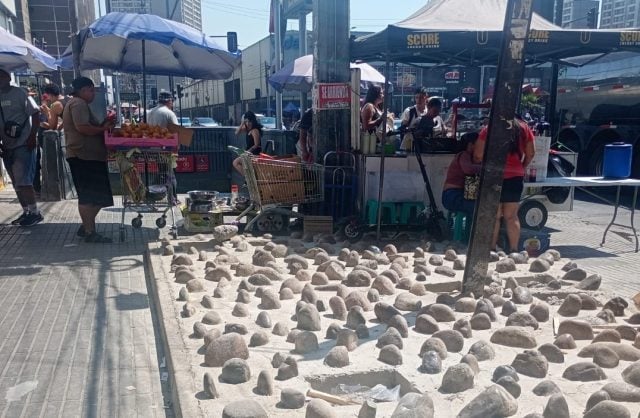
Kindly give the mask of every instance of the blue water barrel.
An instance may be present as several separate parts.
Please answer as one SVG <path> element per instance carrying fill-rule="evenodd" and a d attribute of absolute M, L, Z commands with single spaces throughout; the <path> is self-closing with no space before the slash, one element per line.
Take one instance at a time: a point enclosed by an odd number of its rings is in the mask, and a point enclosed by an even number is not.
<path fill-rule="evenodd" d="M 603 171 L 603 177 L 612 178 L 628 178 L 631 173 L 633 148 L 633 145 L 620 142 L 614 142 L 614 143 L 606 145 L 604 150 Z"/>

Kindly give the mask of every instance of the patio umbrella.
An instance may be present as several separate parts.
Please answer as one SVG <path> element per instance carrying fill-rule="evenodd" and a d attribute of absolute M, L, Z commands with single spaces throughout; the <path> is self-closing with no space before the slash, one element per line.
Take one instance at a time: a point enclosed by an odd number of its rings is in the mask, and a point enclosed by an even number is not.
<path fill-rule="evenodd" d="M 81 70 L 106 69 L 130 73 L 143 73 L 143 90 L 146 91 L 146 74 L 189 77 L 196 79 L 209 79 L 213 80 L 229 78 L 240 62 L 240 53 L 232 53 L 221 47 L 203 33 L 183 24 L 153 15 L 113 12 L 98 19 L 74 36 L 71 44 L 60 59 L 60 65 L 67 68 L 76 67 Z M 146 108 L 146 95 L 143 95 L 143 108 Z"/>
<path fill-rule="evenodd" d="M 285 66 L 280 70 L 269 77 L 269 84 L 281 93 L 284 90 L 290 90 L 306 92 L 310 91 L 312 86 L 313 59 L 313 55 L 307 55 L 298 58 Z M 359 68 L 361 71 L 361 82 L 370 83 L 384 84 L 385 80 L 383 75 L 370 65 L 365 63 L 350 63 L 351 68 Z"/>
<path fill-rule="evenodd" d="M 0 68 L 9 71 L 19 71 L 28 69 L 35 73 L 53 71 L 57 69 L 55 62 L 55 58 L 43 51 L 35 47 L 24 40 L 12 34 L 0 27 Z"/>
<path fill-rule="evenodd" d="M 72 68 L 75 61 L 80 70 L 101 69 L 109 69 L 122 72 L 174 76 L 182 76 L 198 79 L 227 79 L 240 62 L 240 54 L 229 52 L 202 33 L 184 24 L 161 18 L 155 15 L 112 12 L 98 19 L 74 36 L 75 45 L 69 46 L 61 58 L 60 63 L 64 68 Z"/>

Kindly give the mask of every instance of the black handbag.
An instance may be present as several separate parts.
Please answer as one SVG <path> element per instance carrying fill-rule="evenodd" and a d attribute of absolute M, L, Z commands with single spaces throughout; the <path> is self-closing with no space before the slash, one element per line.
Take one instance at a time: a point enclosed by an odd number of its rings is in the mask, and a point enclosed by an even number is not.
<path fill-rule="evenodd" d="M 22 134 L 22 131 L 29 117 L 24 120 L 22 124 L 12 121 L 7 121 L 6 122 L 2 106 L 0 103 L 0 115 L 2 119 L 3 125 L 3 130 L 5 135 L 10 138 L 15 139 L 19 138 Z"/>

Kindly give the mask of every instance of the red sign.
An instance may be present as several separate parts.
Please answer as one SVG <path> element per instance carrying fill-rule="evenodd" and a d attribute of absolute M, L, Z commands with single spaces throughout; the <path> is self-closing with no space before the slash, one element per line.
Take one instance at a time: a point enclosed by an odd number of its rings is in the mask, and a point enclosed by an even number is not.
<path fill-rule="evenodd" d="M 178 156 L 176 161 L 177 165 L 175 171 L 182 173 L 189 173 L 194 172 L 195 167 L 194 166 L 194 155 L 181 155 L 183 156 Z"/>
<path fill-rule="evenodd" d="M 444 76 L 445 80 L 450 80 L 452 81 L 461 79 L 460 78 L 460 72 L 456 70 L 452 71 L 446 72 Z"/>
<path fill-rule="evenodd" d="M 209 159 L 208 155 L 195 155 L 195 171 L 198 172 L 208 172 L 209 170 Z"/>
<path fill-rule="evenodd" d="M 318 83 L 314 92 L 316 95 L 316 109 L 342 109 L 349 108 L 351 103 L 351 86 L 347 83 Z"/>

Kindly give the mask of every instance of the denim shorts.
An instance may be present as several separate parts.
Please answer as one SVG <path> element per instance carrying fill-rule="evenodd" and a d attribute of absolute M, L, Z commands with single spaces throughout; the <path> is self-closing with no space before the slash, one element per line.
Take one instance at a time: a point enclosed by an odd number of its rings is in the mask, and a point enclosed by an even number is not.
<path fill-rule="evenodd" d="M 32 186 L 34 180 L 36 168 L 36 149 L 30 150 L 26 145 L 4 151 L 3 161 L 14 187 Z"/>

